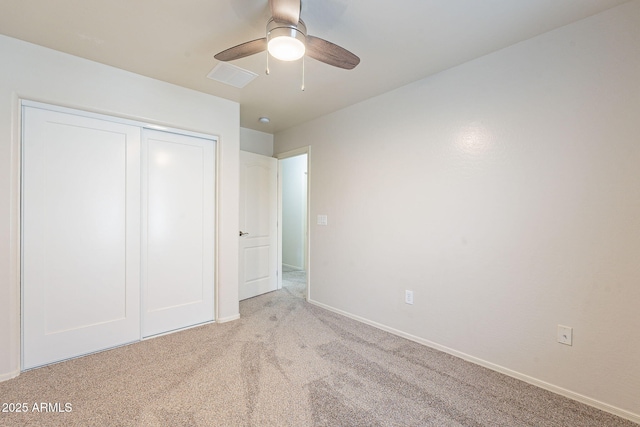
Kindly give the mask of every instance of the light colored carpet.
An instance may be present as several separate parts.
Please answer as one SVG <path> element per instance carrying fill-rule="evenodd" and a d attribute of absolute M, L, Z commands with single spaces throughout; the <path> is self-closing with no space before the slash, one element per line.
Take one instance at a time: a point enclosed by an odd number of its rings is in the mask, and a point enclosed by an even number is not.
<path fill-rule="evenodd" d="M 71 403 L 73 411 L 65 413 L 0 413 L 0 425 L 9 426 L 434 426 L 631 426 L 635 424 L 508 377 L 310 305 L 303 300 L 304 278 L 289 277 L 282 290 L 241 302 L 241 319 L 230 323 L 204 326 L 27 372 L 17 378 L 0 384 L 0 402 L 25 402 L 31 408 L 34 403 Z"/>

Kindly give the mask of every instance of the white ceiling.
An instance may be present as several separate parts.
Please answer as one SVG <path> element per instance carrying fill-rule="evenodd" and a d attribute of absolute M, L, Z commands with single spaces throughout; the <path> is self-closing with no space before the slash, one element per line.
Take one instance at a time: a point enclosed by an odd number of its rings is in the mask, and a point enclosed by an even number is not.
<path fill-rule="evenodd" d="M 234 45 L 264 36 L 269 13 L 267 0 L 0 0 L 0 33 L 147 76 L 239 102 L 241 106 L 241 126 L 273 133 L 320 116 L 529 38 L 624 3 L 629 0 L 303 0 L 302 17 L 310 34 L 343 46 L 362 58 L 359 66 L 350 71 L 335 68 L 310 59 L 306 60 L 306 91 L 300 91 L 302 69 L 301 61 L 286 64 L 270 59 L 271 75 L 265 75 L 266 52 L 231 62 L 260 75 L 241 90 L 206 78 L 206 74 L 219 62 L 212 57 L 218 52 Z M 260 116 L 268 116 L 272 121 L 268 126 L 257 122 Z"/>

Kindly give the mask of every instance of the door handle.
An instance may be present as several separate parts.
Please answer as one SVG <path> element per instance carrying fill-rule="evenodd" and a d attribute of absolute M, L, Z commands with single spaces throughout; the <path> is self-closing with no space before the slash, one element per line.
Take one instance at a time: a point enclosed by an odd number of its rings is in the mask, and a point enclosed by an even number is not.
<path fill-rule="evenodd" d="M 240 231 L 239 234 L 240 238 L 241 237 L 245 235 L 248 235 L 249 234 L 248 232 L 244 232 Z"/>

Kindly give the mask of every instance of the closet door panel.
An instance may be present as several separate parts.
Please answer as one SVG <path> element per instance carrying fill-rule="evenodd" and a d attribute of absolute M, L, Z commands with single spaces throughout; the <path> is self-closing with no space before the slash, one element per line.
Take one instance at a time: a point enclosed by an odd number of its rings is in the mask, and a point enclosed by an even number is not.
<path fill-rule="evenodd" d="M 23 368 L 26 369 L 138 340 L 140 336 L 140 129 L 132 126 L 25 106 L 23 117 L 23 143 Z"/>
<path fill-rule="evenodd" d="M 213 305 L 214 189 L 214 141 L 205 139 L 165 132 L 145 130 L 143 140 L 143 178 L 143 218 L 147 221 L 143 231 L 143 336 L 150 336 L 213 320 L 214 316 Z"/>

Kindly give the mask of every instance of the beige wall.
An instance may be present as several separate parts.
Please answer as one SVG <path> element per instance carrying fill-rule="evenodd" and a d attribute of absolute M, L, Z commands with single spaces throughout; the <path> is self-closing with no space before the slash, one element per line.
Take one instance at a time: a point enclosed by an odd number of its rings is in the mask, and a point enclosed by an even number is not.
<path fill-rule="evenodd" d="M 483 57 L 367 101 L 275 135 L 275 153 L 311 144 L 311 293 L 312 301 L 586 402 L 640 421 L 640 132 L 640 2 L 636 1 Z M 570 347 L 556 342 L 557 324 L 574 327 L 574 344 Z M 415 305 L 404 304 L 404 290 L 414 290 Z M 328 226 L 315 226 L 317 214 L 328 214 Z"/>
<path fill-rule="evenodd" d="M 0 381 L 19 374 L 20 366 L 19 224 L 19 157 L 20 143 L 19 120 L 19 99 L 24 98 L 139 120 L 219 136 L 218 167 L 217 173 L 219 221 L 218 242 L 218 304 L 217 317 L 221 320 L 229 320 L 239 316 L 237 288 L 238 266 L 237 262 L 239 119 L 239 107 L 236 103 L 182 88 L 6 37 L 0 35 L 0 53 L 2 60 L 0 71 Z"/>
<path fill-rule="evenodd" d="M 273 153 L 274 136 L 271 134 L 246 128 L 240 128 L 240 150 L 246 151 L 271 157 Z"/>

